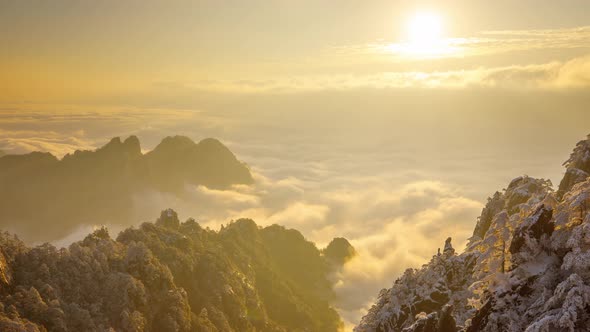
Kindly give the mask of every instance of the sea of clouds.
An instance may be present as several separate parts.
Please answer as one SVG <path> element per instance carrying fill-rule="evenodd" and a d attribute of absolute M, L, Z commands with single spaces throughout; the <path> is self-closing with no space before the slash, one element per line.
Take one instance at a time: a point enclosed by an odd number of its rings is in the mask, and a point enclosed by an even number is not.
<path fill-rule="evenodd" d="M 474 91 L 433 91 L 424 99 L 421 90 L 389 91 L 322 92 L 297 95 L 242 96 L 231 98 L 209 98 L 201 100 L 199 108 L 191 108 L 193 99 L 166 107 L 171 101 L 157 100 L 133 106 L 92 105 L 5 105 L 0 111 L 0 149 L 8 153 L 23 153 L 36 150 L 49 151 L 60 157 L 77 149 L 91 149 L 103 145 L 113 136 L 138 135 L 144 151 L 149 151 L 166 135 L 186 135 L 197 141 L 206 137 L 217 137 L 251 168 L 256 181 L 254 186 L 239 186 L 223 191 L 188 185 L 180 196 L 157 192 L 140 193 L 134 198 L 136 218 L 123 225 L 108 225 L 112 233 L 144 221 L 153 221 L 162 209 L 170 207 L 178 211 L 182 219 L 193 217 L 203 225 L 216 229 L 231 220 L 243 217 L 254 219 L 259 225 L 280 224 L 300 231 L 321 249 L 334 237 L 347 237 L 360 254 L 333 276 L 337 298 L 335 305 L 349 326 L 358 322 L 381 288 L 388 287 L 406 268 L 421 266 L 450 235 L 457 250 L 461 251 L 472 230 L 486 198 L 506 186 L 513 177 L 523 174 L 559 181 L 562 171 L 561 166 L 576 142 L 587 134 L 589 98 L 582 94 L 538 93 L 533 107 L 531 92 L 497 91 Z M 66 245 L 88 233 L 95 225 L 80 225 L 70 236 L 54 241 L 58 245 Z"/>

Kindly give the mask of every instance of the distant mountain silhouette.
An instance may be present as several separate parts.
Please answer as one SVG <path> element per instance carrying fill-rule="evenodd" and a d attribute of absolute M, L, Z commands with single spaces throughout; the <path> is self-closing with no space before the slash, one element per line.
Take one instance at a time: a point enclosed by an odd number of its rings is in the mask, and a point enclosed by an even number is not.
<path fill-rule="evenodd" d="M 0 331 L 142 331 L 149 332 L 252 331 L 285 332 L 290 331 L 335 332 L 343 328 L 338 314 L 328 303 L 334 296 L 328 277 L 332 267 L 313 243 L 306 240 L 298 231 L 275 225 L 262 228 L 248 218 L 229 223 L 218 232 L 202 228 L 193 218 L 181 223 L 175 211 L 169 209 L 163 211 L 157 221 L 123 231 L 113 240 L 106 229 L 100 229 L 66 249 L 59 250 L 48 244 L 30 248 L 8 233 L 0 233 Z"/>
<path fill-rule="evenodd" d="M 226 189 L 235 184 L 252 184 L 253 179 L 247 166 L 238 160 L 229 149 L 216 139 L 209 138 L 196 143 L 184 136 L 167 137 L 152 151 L 142 155 L 139 139 L 133 135 L 123 141 L 117 137 L 104 146 L 94 151 L 79 151 L 66 155 L 60 160 L 49 153 L 35 152 L 22 155 L 6 155 L 0 158 L 0 227 L 24 235 L 28 240 L 39 241 L 54 240 L 68 234 L 80 223 L 105 222 L 130 219 L 132 210 L 134 194 L 146 190 L 154 190 L 173 193 L 182 193 L 186 184 L 206 186 L 215 189 Z"/>

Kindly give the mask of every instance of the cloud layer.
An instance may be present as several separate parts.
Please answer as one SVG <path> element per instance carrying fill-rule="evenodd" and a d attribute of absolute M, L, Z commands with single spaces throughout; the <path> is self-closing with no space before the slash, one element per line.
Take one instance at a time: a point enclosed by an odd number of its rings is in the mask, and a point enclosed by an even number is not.
<path fill-rule="evenodd" d="M 181 197 L 156 192 L 142 193 L 135 197 L 136 216 L 123 225 L 107 225 L 113 231 L 155 218 L 163 208 L 172 207 L 184 218 L 193 217 L 202 224 L 215 229 L 233 219 L 248 217 L 263 225 L 277 223 L 297 229 L 322 248 L 335 236 L 347 237 L 361 254 L 333 276 L 338 296 L 337 306 L 349 325 L 356 323 L 379 289 L 389 286 L 404 268 L 422 265 L 451 235 L 456 249 L 460 250 L 473 228 L 485 197 L 506 185 L 511 178 L 523 174 L 560 180 L 561 162 L 566 159 L 574 143 L 587 134 L 589 97 L 575 90 L 562 91 L 538 89 L 527 90 L 467 87 L 455 90 L 428 89 L 428 98 L 424 98 L 425 89 L 352 89 L 346 92 L 332 91 L 292 94 L 223 95 L 202 99 L 174 98 L 174 107 L 163 108 L 167 100 L 146 100 L 144 107 L 14 105 L 0 110 L 0 150 L 17 153 L 40 149 L 60 156 L 73 150 L 101 146 L 113 136 L 138 135 L 145 149 L 150 149 L 167 135 L 184 134 L 196 140 L 216 136 L 251 167 L 256 177 L 256 185 L 252 187 L 237 186 L 228 192 L 188 186 Z M 586 80 L 578 68 L 587 62 L 575 60 L 558 66 L 564 77 Z M 518 86 L 517 76 L 494 70 L 495 80 L 507 80 Z M 65 244 L 85 234 L 94 225 L 84 225 L 77 233 L 57 243 Z M 536 76 L 534 68 L 520 74 Z"/>
<path fill-rule="evenodd" d="M 336 305 L 349 326 L 359 320 L 380 289 L 386 286 L 407 267 L 417 267 L 442 245 L 447 236 L 454 236 L 456 248 L 462 248 L 465 241 L 471 234 L 475 218 L 483 207 L 480 202 L 461 196 L 458 189 L 440 182 L 422 181 L 408 183 L 397 189 L 370 178 L 362 179 L 353 186 L 343 189 L 325 186 L 321 192 L 313 188 L 314 184 L 289 178 L 273 181 L 257 173 L 255 187 L 237 187 L 230 191 L 220 191 L 197 187 L 186 187 L 186 197 L 178 197 L 154 192 L 138 195 L 135 200 L 139 219 L 148 220 L 164 205 L 182 212 L 182 216 L 193 216 L 205 226 L 217 229 L 220 225 L 239 216 L 251 218 L 261 225 L 278 224 L 299 230 L 322 248 L 333 238 L 343 236 L 351 240 L 360 255 L 333 276 L 338 297 Z"/>
<path fill-rule="evenodd" d="M 440 71 L 381 71 L 377 73 L 361 74 L 341 74 L 294 76 L 283 79 L 248 80 L 229 80 L 201 81 L 171 85 L 178 89 L 196 92 L 203 91 L 226 93 L 251 94 L 266 94 L 270 93 L 285 94 L 331 90 L 378 89 L 439 88 L 453 89 L 478 88 L 498 88 L 522 90 L 531 89 L 551 90 L 576 89 L 586 89 L 590 87 L 590 56 L 582 56 L 566 61 L 556 61 L 540 64 L 516 65 Z"/>

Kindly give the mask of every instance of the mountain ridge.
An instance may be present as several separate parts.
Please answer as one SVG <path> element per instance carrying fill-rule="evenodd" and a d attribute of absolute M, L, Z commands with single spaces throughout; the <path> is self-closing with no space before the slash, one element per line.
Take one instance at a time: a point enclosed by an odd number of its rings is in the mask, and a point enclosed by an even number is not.
<path fill-rule="evenodd" d="M 335 296 L 327 277 L 333 267 L 314 244 L 306 240 L 298 231 L 275 225 L 260 227 L 252 219 L 239 219 L 225 225 L 217 232 L 200 226 L 192 217 L 181 223 L 175 210 L 163 210 L 157 221 L 143 223 L 139 227 L 126 229 L 113 240 L 105 228 L 100 228 L 67 248 L 58 249 L 49 244 L 29 247 L 9 233 L 0 233 L 0 330 L 36 332 L 47 331 L 210 331 L 277 331 L 337 331 L 343 328 L 339 316 L 329 303 Z"/>
<path fill-rule="evenodd" d="M 549 180 L 537 179 L 525 175 L 513 179 L 503 192 L 497 192 L 489 199 L 476 223 L 473 234 L 464 252 L 458 255 L 453 252 L 436 255 L 420 269 L 409 269 L 389 288 L 381 291 L 376 302 L 353 331 L 358 332 L 380 331 L 431 332 L 521 331 L 530 332 L 557 331 L 586 331 L 590 329 L 590 216 L 590 177 L 590 135 L 586 140 L 580 141 L 565 164 L 566 172 L 555 193 Z"/>
<path fill-rule="evenodd" d="M 56 240 L 68 234 L 82 222 L 88 224 L 131 220 L 133 216 L 133 196 L 144 191 L 156 191 L 177 194 L 184 193 L 186 185 L 201 185 L 212 189 L 225 190 L 236 184 L 251 185 L 254 181 L 247 165 L 237 159 L 233 153 L 218 140 L 210 138 L 194 143 L 190 138 L 182 136 L 167 137 L 153 150 L 143 155 L 139 139 L 134 135 L 124 140 L 116 136 L 103 146 L 95 150 L 78 150 L 59 159 L 49 153 L 35 152 L 22 155 L 6 155 L 0 158 L 0 187 L 4 189 L 0 194 L 0 227 L 9 228 L 35 242 Z M 43 225 L 54 225 L 59 227 L 38 227 L 40 221 L 44 221 Z"/>

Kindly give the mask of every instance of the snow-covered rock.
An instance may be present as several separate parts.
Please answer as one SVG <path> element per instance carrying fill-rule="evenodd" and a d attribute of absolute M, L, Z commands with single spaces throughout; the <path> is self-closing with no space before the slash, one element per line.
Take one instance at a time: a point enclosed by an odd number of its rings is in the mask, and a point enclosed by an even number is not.
<path fill-rule="evenodd" d="M 565 165 L 567 170 L 557 192 L 553 192 L 550 181 L 524 176 L 516 178 L 501 192 L 497 192 L 489 199 L 478 220 L 472 237 L 463 253 L 456 255 L 448 239 L 443 254 L 436 255 L 420 269 L 408 269 L 390 288 L 381 291 L 376 303 L 356 328 L 355 332 L 380 331 L 431 332 L 456 331 L 524 331 L 528 332 L 561 331 L 590 331 L 590 178 L 590 135 L 588 140 L 579 142 Z"/>
<path fill-rule="evenodd" d="M 453 308 L 461 308 L 453 313 L 453 321 L 463 321 L 473 313 L 462 309 L 468 307 L 468 300 L 471 294 L 468 288 L 473 281 L 472 276 L 477 256 L 470 254 L 456 255 L 448 238 L 443 254 L 438 254 L 432 257 L 431 261 L 420 269 L 408 269 L 394 284 L 391 289 L 385 289 L 381 291 L 377 302 L 369 311 L 355 331 L 430 331 L 427 326 L 437 326 L 445 311 L 448 317 Z"/>
<path fill-rule="evenodd" d="M 567 192 L 576 184 L 585 180 L 590 176 L 590 135 L 588 135 L 586 140 L 579 141 L 571 154 L 569 159 L 563 164 L 566 168 L 566 172 L 559 186 L 558 192 L 558 196 L 561 197 Z"/>

